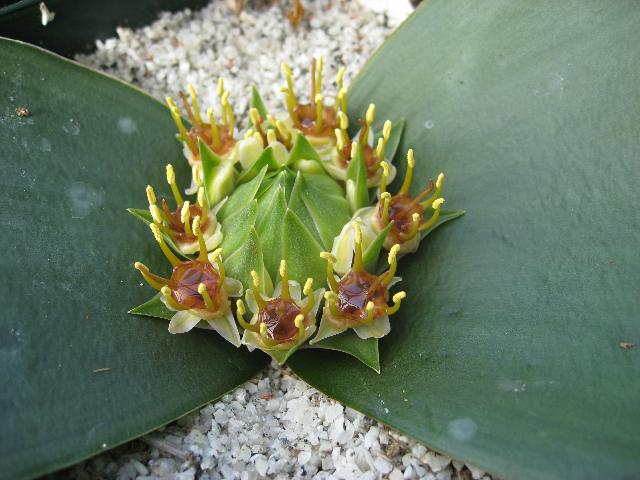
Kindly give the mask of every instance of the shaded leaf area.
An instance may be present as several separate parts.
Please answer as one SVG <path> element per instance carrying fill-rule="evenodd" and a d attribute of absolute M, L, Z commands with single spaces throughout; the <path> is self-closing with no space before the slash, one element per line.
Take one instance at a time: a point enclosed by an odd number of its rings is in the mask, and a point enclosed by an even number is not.
<path fill-rule="evenodd" d="M 640 11 L 630 2 L 615 2 L 602 9 L 601 2 L 452 2 L 433 0 L 422 5 L 366 66 L 351 89 L 353 112 L 362 111 L 369 102 L 375 102 L 381 117 L 404 116 L 408 122 L 400 149 L 415 148 L 417 166 L 412 190 L 417 193 L 438 171 L 446 172 L 444 193 L 449 205 L 465 206 L 468 213 L 454 224 L 442 226 L 425 240 L 417 253 L 402 259 L 399 267 L 408 296 L 398 314 L 392 318 L 392 333 L 380 341 L 381 376 L 349 357 L 310 350 L 300 351 L 289 363 L 297 374 L 323 392 L 418 439 L 437 450 L 507 478 L 532 479 L 603 478 L 634 478 L 640 468 L 640 408 L 640 350 L 620 348 L 619 341 L 638 342 L 640 266 L 640 215 L 637 208 L 640 94 L 637 88 Z M 403 72 L 393 77 L 392 88 L 388 83 L 390 72 Z M 397 161 L 400 179 L 406 166 Z"/>
<path fill-rule="evenodd" d="M 144 202 L 146 184 L 165 185 L 164 164 L 174 162 L 180 179 L 189 179 L 189 169 L 174 138 L 174 127 L 166 107 L 143 93 L 120 82 L 33 47 L 3 39 L 0 43 L 0 96 L 5 102 L 0 108 L 0 143 L 3 149 L 3 173 L 0 177 L 0 221 L 5 227 L 1 242 L 8 253 L 0 264 L 3 312 L 0 322 L 0 407 L 4 413 L 0 429 L 0 476 L 13 479 L 31 477 L 60 468 L 152 430 L 217 397 L 255 375 L 267 362 L 266 356 L 236 349 L 217 335 L 205 332 L 175 336 L 167 334 L 167 322 L 142 320 L 127 314 L 127 306 L 139 304 L 151 295 L 132 265 L 138 259 L 163 275 L 171 271 L 147 227 L 127 213 L 126 207 Z M 18 117 L 14 111 L 21 106 L 32 112 L 30 117 Z M 94 374 L 103 367 L 111 370 Z"/>
<path fill-rule="evenodd" d="M 313 278 L 315 286 L 320 287 L 326 285 L 326 263 L 320 258 L 319 253 L 331 249 L 333 239 L 350 219 L 349 207 L 341 188 L 334 180 L 324 174 L 294 172 L 286 167 L 267 173 L 270 166 L 266 163 L 253 179 L 239 186 L 230 197 L 219 213 L 224 237 L 222 245 L 227 273 L 243 282 L 246 288 L 251 288 L 251 270 L 255 270 L 264 278 L 268 277 L 274 286 L 279 280 L 278 269 L 281 259 L 287 260 L 290 278 L 303 284 L 309 276 Z"/>

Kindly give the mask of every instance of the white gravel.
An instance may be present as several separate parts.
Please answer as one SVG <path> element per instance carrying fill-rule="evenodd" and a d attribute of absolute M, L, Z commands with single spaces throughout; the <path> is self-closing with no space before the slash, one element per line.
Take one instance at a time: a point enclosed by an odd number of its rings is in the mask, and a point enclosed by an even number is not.
<path fill-rule="evenodd" d="M 64 478 L 171 479 L 179 480 L 206 479 L 312 478 L 317 479 L 490 479 L 482 471 L 447 458 L 330 399 L 300 380 L 288 369 L 272 364 L 260 375 L 219 400 L 152 434 L 91 459 L 63 472 Z M 239 17 L 232 16 L 224 2 L 217 0 L 198 12 L 187 10 L 173 14 L 163 13 L 156 22 L 140 30 L 117 29 L 118 37 L 98 42 L 95 54 L 78 57 L 80 62 L 107 72 L 134 84 L 162 100 L 167 93 L 175 98 L 179 90 L 191 82 L 199 92 L 202 106 L 218 105 L 215 94 L 218 77 L 223 75 L 241 128 L 246 122 L 251 84 L 257 84 L 270 111 L 282 110 L 280 62 L 285 61 L 293 68 L 298 91 L 307 92 L 309 64 L 313 55 L 324 55 L 327 83 L 342 64 L 347 65 L 346 84 L 359 70 L 365 61 L 411 9 L 406 0 L 331 1 L 323 0 L 305 1 L 306 17 L 299 29 L 292 28 L 284 17 L 290 2 L 250 2 Z"/>

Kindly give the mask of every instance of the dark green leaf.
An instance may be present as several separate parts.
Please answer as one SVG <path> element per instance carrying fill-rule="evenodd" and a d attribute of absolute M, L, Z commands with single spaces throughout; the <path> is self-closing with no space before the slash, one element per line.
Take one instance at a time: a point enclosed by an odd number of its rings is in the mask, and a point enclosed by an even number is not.
<path fill-rule="evenodd" d="M 222 226 L 223 240 L 221 246 L 223 250 L 223 258 L 227 258 L 242 247 L 254 226 L 256 222 L 257 210 L 257 201 L 253 200 L 241 210 L 233 215 L 229 216 Z"/>
<path fill-rule="evenodd" d="M 246 288 L 252 284 L 252 278 L 250 273 L 253 269 L 257 272 L 262 280 L 262 287 L 266 293 L 270 293 L 272 289 L 271 280 L 266 280 L 268 274 L 264 266 L 263 255 L 260 240 L 254 227 L 251 227 L 248 235 L 240 248 L 236 250 L 229 256 L 225 258 L 224 264 L 227 275 L 240 281 Z"/>
<path fill-rule="evenodd" d="M 351 355 L 359 360 L 379 374 L 380 368 L 378 346 L 378 339 L 374 338 L 363 340 L 352 330 L 347 330 L 346 332 L 324 339 L 317 343 L 308 346 L 308 348 L 324 349 L 328 350 L 339 351 Z"/>
<path fill-rule="evenodd" d="M 292 210 L 288 209 L 285 215 L 283 230 L 283 241 L 285 257 L 288 264 L 290 278 L 303 284 L 309 276 L 313 279 L 315 285 L 324 285 L 326 282 L 326 265 L 325 261 L 321 259 L 319 255 L 323 248 L 316 240 Z"/>
<path fill-rule="evenodd" d="M 381 376 L 341 356 L 307 350 L 299 352 L 288 361 L 298 375 L 326 393 L 422 441 L 437 450 L 510 479 L 635 478 L 640 470 L 640 381 L 640 348 L 621 349 L 621 340 L 639 344 L 640 218 L 638 207 L 640 128 L 637 118 L 640 107 L 638 48 L 640 41 L 640 11 L 634 2 L 567 1 L 559 2 L 450 1 L 430 0 L 419 8 L 364 69 L 350 91 L 353 112 L 360 112 L 372 101 L 388 118 L 408 118 L 400 152 L 413 148 L 416 155 L 415 193 L 439 170 L 447 174 L 443 193 L 450 208 L 467 208 L 467 215 L 427 236 L 417 253 L 401 259 L 399 270 L 408 296 L 398 314 L 391 318 L 392 332 L 380 341 Z"/>
<path fill-rule="evenodd" d="M 236 189 L 220 210 L 217 215 L 218 220 L 222 222 L 228 217 L 241 210 L 253 200 L 261 184 L 267 170 L 266 165 L 255 178 L 249 182 L 239 186 Z"/>
<path fill-rule="evenodd" d="M 279 185 L 274 185 L 276 194 L 270 197 L 271 201 L 267 205 L 264 216 L 260 218 L 256 229 L 260 237 L 262 243 L 267 247 L 263 251 L 265 266 L 273 279 L 277 278 L 279 265 L 284 256 L 283 249 L 283 223 L 287 208 L 285 196 L 283 187 Z"/>
<path fill-rule="evenodd" d="M 139 204 L 146 184 L 166 185 L 164 165 L 182 156 L 174 137 L 175 129 L 166 107 L 137 89 L 31 46 L 0 39 L 0 96 L 4 103 L 0 110 L 0 142 L 3 151 L 0 181 L 0 220 L 5 229 L 1 240 L 7 252 L 0 266 L 3 313 L 0 323 L 0 405 L 4 414 L 0 429 L 0 477 L 14 479 L 34 477 L 65 466 L 150 431 L 214 399 L 255 375 L 266 363 L 267 357 L 237 349 L 211 332 L 200 331 L 182 335 L 169 335 L 165 321 L 144 321 L 127 314 L 127 309 L 148 299 L 152 291 L 132 266 L 135 260 L 143 260 L 154 272 L 167 275 L 171 270 L 147 228 L 124 212 L 128 206 Z M 175 165 L 178 178 L 190 178 L 186 160 Z M 30 117 L 18 117 L 14 111 L 21 106 L 32 112 Z"/>

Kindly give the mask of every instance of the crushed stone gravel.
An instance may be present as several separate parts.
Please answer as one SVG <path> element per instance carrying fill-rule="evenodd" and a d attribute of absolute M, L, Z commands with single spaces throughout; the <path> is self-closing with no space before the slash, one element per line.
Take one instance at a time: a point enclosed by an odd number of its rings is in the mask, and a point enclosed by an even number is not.
<path fill-rule="evenodd" d="M 296 377 L 290 369 L 272 364 L 258 376 L 217 401 L 151 434 L 90 459 L 60 473 L 64 478 L 89 479 L 98 478 L 156 480 L 297 478 L 330 479 L 379 479 L 490 480 L 483 471 L 441 455 L 369 418 L 328 398 Z M 306 12 L 303 22 L 296 30 L 285 19 L 291 2 L 249 1 L 239 16 L 233 15 L 224 1 L 214 1 L 201 10 L 164 13 L 151 25 L 137 30 L 118 28 L 117 37 L 97 42 L 95 53 L 76 57 L 79 62 L 111 74 L 137 86 L 160 99 L 170 95 L 176 98 L 179 90 L 191 83 L 199 91 L 202 106 L 214 105 L 220 111 L 216 92 L 218 77 L 223 75 L 241 129 L 246 126 L 251 87 L 254 83 L 261 92 L 268 109 L 282 111 L 280 62 L 287 62 L 293 69 L 297 92 L 307 92 L 309 69 L 312 56 L 324 55 L 327 82 L 334 77 L 341 65 L 347 65 L 346 86 L 368 58 L 411 9 L 406 1 L 383 0 L 357 1 L 320 0 L 303 2 Z"/>

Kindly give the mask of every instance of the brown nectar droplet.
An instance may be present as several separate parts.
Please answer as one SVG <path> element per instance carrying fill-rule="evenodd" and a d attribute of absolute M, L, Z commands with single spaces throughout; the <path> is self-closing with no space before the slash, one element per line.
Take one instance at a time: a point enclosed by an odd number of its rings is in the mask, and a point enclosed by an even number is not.
<path fill-rule="evenodd" d="M 166 199 L 162 199 L 162 209 L 168 221 L 168 226 L 173 233 L 171 236 L 177 243 L 191 243 L 197 241 L 197 237 L 193 233 L 187 234 L 184 229 L 184 225 L 182 222 L 181 217 L 182 205 L 178 205 L 175 211 L 170 210 Z M 190 217 L 194 218 L 199 215 L 202 219 L 202 208 L 197 204 L 191 204 L 189 207 Z M 206 232 L 211 220 L 208 215 L 206 221 L 200 225 L 201 232 Z"/>
<path fill-rule="evenodd" d="M 366 174 L 368 178 L 373 178 L 376 174 L 379 168 L 379 162 L 374 149 L 368 144 L 361 145 L 364 158 L 366 170 Z M 345 169 L 351 161 L 351 143 L 349 143 L 341 150 L 340 161 Z"/>
<path fill-rule="evenodd" d="M 203 123 L 199 126 L 193 126 L 188 132 L 189 139 L 192 139 L 194 145 L 198 145 L 198 139 L 202 139 L 203 142 L 209 146 L 214 153 L 220 156 L 223 156 L 232 150 L 235 144 L 235 140 L 233 136 L 226 125 L 222 124 L 217 124 L 219 135 L 220 146 L 216 148 L 213 146 L 213 142 L 211 130 L 211 124 L 207 123 Z M 191 152 L 194 154 L 196 161 L 200 162 L 199 152 Z"/>
<path fill-rule="evenodd" d="M 278 297 L 267 301 L 265 308 L 261 308 L 258 315 L 258 322 L 266 324 L 268 334 L 272 339 L 278 342 L 285 342 L 294 338 L 298 334 L 298 329 L 295 324 L 295 319 L 301 312 L 301 308 L 292 300 L 282 298 Z"/>
<path fill-rule="evenodd" d="M 334 138 L 334 131 L 339 125 L 336 114 L 336 112 L 333 108 L 325 106 L 323 108 L 322 127 L 320 131 L 316 130 L 316 106 L 313 104 L 300 104 L 296 107 L 295 111 L 300 122 L 298 126 L 299 128 L 305 136 Z"/>
<path fill-rule="evenodd" d="M 205 301 L 198 291 L 198 287 L 200 283 L 204 283 L 211 298 L 215 306 L 220 306 L 226 300 L 226 296 L 220 280 L 220 276 L 218 272 L 211 263 L 198 260 L 194 260 L 181 263 L 174 268 L 169 283 L 173 297 L 180 306 L 186 309 L 206 309 Z"/>
<path fill-rule="evenodd" d="M 385 314 L 386 310 L 386 302 L 388 295 L 387 287 L 380 281 L 378 277 L 365 271 L 356 272 L 352 270 L 339 282 L 339 288 L 337 294 L 337 301 L 336 306 L 342 313 L 346 317 L 353 320 L 365 320 L 367 317 L 366 305 L 371 300 L 374 304 L 374 317 L 378 317 Z"/>
<path fill-rule="evenodd" d="M 413 222 L 413 214 L 416 213 L 420 215 L 420 223 L 424 222 L 423 215 L 426 209 L 417 199 L 413 199 L 410 195 L 401 193 L 391 197 L 389 205 L 388 216 L 388 222 L 393 221 L 394 223 L 388 236 L 395 242 L 401 243 L 405 237 L 411 234 Z M 379 221 L 382 225 L 383 205 L 380 201 L 376 214 Z"/>

